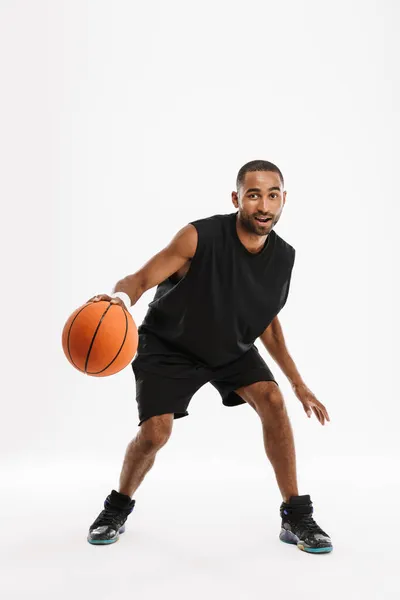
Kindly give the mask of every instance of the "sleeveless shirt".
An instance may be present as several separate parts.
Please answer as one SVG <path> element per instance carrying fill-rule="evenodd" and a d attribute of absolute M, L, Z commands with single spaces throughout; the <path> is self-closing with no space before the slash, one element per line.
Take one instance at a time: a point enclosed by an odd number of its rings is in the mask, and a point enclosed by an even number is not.
<path fill-rule="evenodd" d="M 275 231 L 271 230 L 262 249 L 257 253 L 251 253 L 241 242 L 236 229 L 237 212 L 228 214 L 220 214 L 190 222 L 198 232 L 197 247 L 186 274 L 176 283 L 171 276 L 157 286 L 155 296 L 139 329 L 139 348 L 134 363 L 141 368 L 157 372 L 164 366 L 163 372 L 179 377 L 180 365 L 196 365 L 211 368 L 223 366 L 237 359 L 252 347 L 256 338 L 260 336 L 286 303 L 295 256 L 295 249 L 281 238 Z"/>

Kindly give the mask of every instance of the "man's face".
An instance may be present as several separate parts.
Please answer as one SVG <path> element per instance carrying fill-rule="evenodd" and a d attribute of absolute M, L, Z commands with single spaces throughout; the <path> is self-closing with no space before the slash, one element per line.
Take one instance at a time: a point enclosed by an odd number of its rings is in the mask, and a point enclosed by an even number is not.
<path fill-rule="evenodd" d="M 244 181 L 237 192 L 232 192 L 232 202 L 239 212 L 239 218 L 241 223 L 248 231 L 257 235 L 264 236 L 268 234 L 279 220 L 284 205 L 286 200 L 286 191 L 283 192 L 282 183 L 278 174 L 271 171 L 255 171 L 246 173 Z M 269 219 L 264 223 L 265 218 Z"/>

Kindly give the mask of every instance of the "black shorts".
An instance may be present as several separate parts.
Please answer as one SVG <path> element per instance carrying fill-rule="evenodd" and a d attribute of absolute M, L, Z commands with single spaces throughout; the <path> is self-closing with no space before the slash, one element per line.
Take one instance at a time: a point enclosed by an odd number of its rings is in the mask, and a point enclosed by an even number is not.
<path fill-rule="evenodd" d="M 194 394 L 205 384 L 209 382 L 217 389 L 221 396 L 223 405 L 228 406 L 234 406 L 247 403 L 234 391 L 239 388 L 260 381 L 273 381 L 278 385 L 271 371 L 259 353 L 257 347 L 253 346 L 252 348 L 236 360 L 224 366 L 216 368 L 195 367 L 185 364 L 180 365 L 179 376 L 173 373 L 169 365 L 161 362 L 155 365 L 153 361 L 147 365 L 141 356 L 139 360 L 135 359 L 131 364 L 136 380 L 136 400 L 138 405 L 139 425 L 151 417 L 168 413 L 174 413 L 174 420 L 189 415 L 187 408 Z"/>

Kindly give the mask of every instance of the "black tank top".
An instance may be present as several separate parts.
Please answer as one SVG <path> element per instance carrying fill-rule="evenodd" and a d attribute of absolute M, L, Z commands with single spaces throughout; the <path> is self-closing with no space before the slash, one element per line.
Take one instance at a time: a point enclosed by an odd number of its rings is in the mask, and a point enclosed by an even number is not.
<path fill-rule="evenodd" d="M 157 372 L 157 365 L 170 365 L 172 375 L 179 372 L 179 365 L 187 360 L 187 364 L 209 367 L 219 367 L 234 361 L 253 346 L 255 339 L 260 336 L 286 303 L 296 251 L 272 229 L 263 248 L 256 254 L 249 252 L 239 239 L 236 228 L 237 213 L 217 215 L 191 222 L 198 232 L 198 243 L 188 271 L 177 283 L 172 276 L 159 284 L 153 300 L 139 329 L 139 349 L 135 362 L 142 367 Z"/>

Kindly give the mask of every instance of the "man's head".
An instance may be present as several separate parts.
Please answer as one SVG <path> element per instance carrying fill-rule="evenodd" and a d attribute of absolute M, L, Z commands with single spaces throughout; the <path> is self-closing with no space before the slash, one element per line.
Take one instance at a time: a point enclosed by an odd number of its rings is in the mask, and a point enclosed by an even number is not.
<path fill-rule="evenodd" d="M 286 191 L 284 191 L 284 180 L 281 172 L 277 166 L 270 162 L 262 160 L 254 160 L 242 166 L 238 173 L 236 183 L 237 191 L 232 193 L 232 202 L 239 212 L 239 219 L 244 228 L 250 232 L 262 236 L 267 235 L 279 220 L 286 198 Z M 260 220 L 264 218 L 270 218 L 264 223 Z"/>

